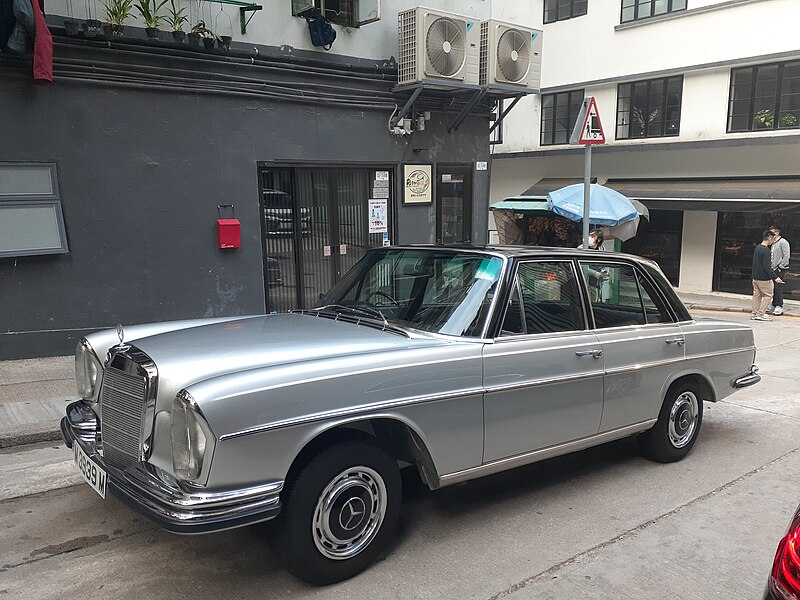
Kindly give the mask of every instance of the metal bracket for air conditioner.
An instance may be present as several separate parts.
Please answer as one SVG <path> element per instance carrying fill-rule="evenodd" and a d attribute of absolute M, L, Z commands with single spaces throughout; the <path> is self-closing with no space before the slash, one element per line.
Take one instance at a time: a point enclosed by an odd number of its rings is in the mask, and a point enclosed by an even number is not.
<path fill-rule="evenodd" d="M 474 92 L 468 101 L 462 108 L 456 117 L 448 126 L 448 133 L 458 129 L 463 122 L 476 105 L 483 99 L 487 92 L 486 88 L 482 88 L 474 91 Z"/>
<path fill-rule="evenodd" d="M 504 119 L 516 105 L 526 94 L 522 94 L 516 96 L 509 106 L 505 107 L 494 123 L 491 127 L 489 131 L 489 135 L 499 126 L 501 126 Z"/>
<path fill-rule="evenodd" d="M 232 5 L 239 7 L 240 19 L 240 28 L 242 35 L 246 34 L 246 29 L 256 12 L 262 10 L 264 6 L 253 3 L 237 0 L 206 0 L 209 2 Z M 252 13 L 247 17 L 248 12 Z"/>

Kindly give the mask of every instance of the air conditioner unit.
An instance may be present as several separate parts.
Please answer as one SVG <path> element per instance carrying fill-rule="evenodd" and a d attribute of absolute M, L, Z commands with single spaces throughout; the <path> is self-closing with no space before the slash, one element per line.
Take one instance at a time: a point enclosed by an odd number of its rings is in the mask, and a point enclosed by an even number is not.
<path fill-rule="evenodd" d="M 477 86 L 478 82 L 479 42 L 479 22 L 475 19 L 441 11 L 419 7 L 398 13 L 399 42 L 398 84 L 402 85 L 426 81 L 461 82 Z"/>
<path fill-rule="evenodd" d="M 539 90 L 541 78 L 542 31 L 493 20 L 481 22 L 480 49 L 480 69 L 479 82 L 481 86 L 496 86 Z"/>

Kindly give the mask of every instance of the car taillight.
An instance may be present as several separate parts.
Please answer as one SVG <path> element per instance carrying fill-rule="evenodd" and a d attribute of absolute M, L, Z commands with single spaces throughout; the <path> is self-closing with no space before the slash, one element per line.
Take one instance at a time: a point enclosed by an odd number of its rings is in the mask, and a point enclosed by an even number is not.
<path fill-rule="evenodd" d="M 774 562 L 770 580 L 770 584 L 774 591 L 782 598 L 800 600 L 800 511 L 799 509 L 786 535 L 779 544 Z"/>

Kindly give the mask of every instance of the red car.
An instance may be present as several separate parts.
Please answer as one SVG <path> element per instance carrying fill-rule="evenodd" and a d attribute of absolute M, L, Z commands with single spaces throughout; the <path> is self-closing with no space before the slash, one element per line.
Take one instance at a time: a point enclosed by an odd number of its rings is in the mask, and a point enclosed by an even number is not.
<path fill-rule="evenodd" d="M 779 543 L 771 574 L 768 581 L 763 600 L 800 600 L 800 507 L 798 507 L 787 533 Z"/>

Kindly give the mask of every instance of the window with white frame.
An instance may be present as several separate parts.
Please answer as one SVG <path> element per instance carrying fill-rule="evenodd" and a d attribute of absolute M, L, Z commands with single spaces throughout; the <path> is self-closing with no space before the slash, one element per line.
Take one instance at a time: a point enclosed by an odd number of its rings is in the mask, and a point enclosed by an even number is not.
<path fill-rule="evenodd" d="M 357 27 L 380 20 L 380 0 L 292 0 L 292 14 L 299 17 L 315 14 L 322 14 L 329 22 L 349 27 Z"/>
<path fill-rule="evenodd" d="M 55 163 L 32 163 L 0 162 L 0 258 L 50 254 L 65 254 L 68 250 Z"/>
<path fill-rule="evenodd" d="M 645 19 L 652 17 L 679 11 L 686 9 L 687 0 L 622 0 L 621 13 L 621 23 L 623 23 Z"/>

